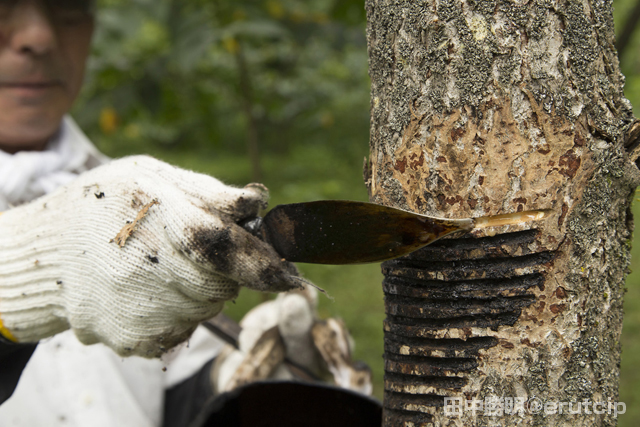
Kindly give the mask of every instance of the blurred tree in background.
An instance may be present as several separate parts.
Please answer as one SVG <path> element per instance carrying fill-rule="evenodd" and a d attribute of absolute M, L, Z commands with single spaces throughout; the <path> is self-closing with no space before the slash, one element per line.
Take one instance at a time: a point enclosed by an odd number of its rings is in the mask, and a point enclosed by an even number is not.
<path fill-rule="evenodd" d="M 207 173 L 232 184 L 243 185 L 253 180 L 261 180 L 272 190 L 272 205 L 328 198 L 367 200 L 362 178 L 362 160 L 368 153 L 369 105 L 364 0 L 215 0 L 99 0 L 98 25 L 85 88 L 72 114 L 99 148 L 112 157 L 145 152 L 177 165 Z M 344 267 L 300 265 L 304 274 L 335 297 L 335 304 L 321 297 L 320 314 L 344 317 L 357 342 L 356 356 L 367 361 L 374 370 L 376 395 L 382 396 L 382 322 L 384 311 L 378 265 Z M 640 276 L 634 274 L 629 277 L 623 345 L 621 400 L 627 402 L 628 413 L 621 417 L 621 425 L 633 425 L 636 414 L 640 417 L 640 371 L 634 368 L 640 361 Z M 640 114 L 640 31 L 634 31 L 621 57 L 622 70 L 627 77 L 626 94 Z M 639 0 L 613 0 L 618 35 L 638 7 Z M 236 319 L 261 300 L 258 294 L 243 290 L 236 305 L 228 304 L 228 312 Z M 637 249 L 633 269 L 640 270 Z"/>
<path fill-rule="evenodd" d="M 359 138 L 361 152 L 366 146 L 368 123 L 368 91 L 364 9 L 361 1 L 325 0 L 310 2 L 287 0 L 248 1 L 162 0 L 104 0 L 100 8 L 93 55 L 82 100 L 74 115 L 80 124 L 103 149 L 114 154 L 128 153 L 132 147 L 148 148 L 150 144 L 183 150 L 214 150 L 256 156 L 257 152 L 282 153 L 299 144 L 327 144 L 342 155 L 352 154 L 352 145 L 344 143 L 346 139 Z M 252 166 L 253 177 L 260 177 L 260 167 L 256 161 Z"/>

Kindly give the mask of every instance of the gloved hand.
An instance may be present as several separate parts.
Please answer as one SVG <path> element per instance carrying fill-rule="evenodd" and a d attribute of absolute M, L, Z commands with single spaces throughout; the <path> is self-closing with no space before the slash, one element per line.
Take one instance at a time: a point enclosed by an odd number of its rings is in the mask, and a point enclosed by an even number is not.
<path fill-rule="evenodd" d="M 317 293 L 313 287 L 306 287 L 281 294 L 274 300 L 266 302 L 255 307 L 245 315 L 240 324 L 242 328 L 238 341 L 239 350 L 229 346 L 217 357 L 212 369 L 211 376 L 214 393 L 222 393 L 251 382 L 266 380 L 327 380 L 341 387 L 351 389 L 368 395 L 372 393 L 371 370 L 362 362 L 352 362 L 351 357 L 353 342 L 344 324 L 339 320 L 332 318 L 322 321 L 318 320 L 316 312 L 317 302 Z"/>
<path fill-rule="evenodd" d="M 7 211 L 0 216 L 0 333 L 16 342 L 35 342 L 72 327 L 80 342 L 87 344 L 102 342 L 122 356 L 134 355 L 156 357 L 189 337 L 199 322 L 214 316 L 222 309 L 224 301 L 236 298 L 240 285 L 263 291 L 284 291 L 297 287 L 295 266 L 285 261 L 268 245 L 250 234 L 236 224 L 244 219 L 254 217 L 266 206 L 267 188 L 253 184 L 242 189 L 230 187 L 211 177 L 180 169 L 146 156 L 137 156 L 117 160 L 83 174 L 71 184 L 33 202 Z"/>

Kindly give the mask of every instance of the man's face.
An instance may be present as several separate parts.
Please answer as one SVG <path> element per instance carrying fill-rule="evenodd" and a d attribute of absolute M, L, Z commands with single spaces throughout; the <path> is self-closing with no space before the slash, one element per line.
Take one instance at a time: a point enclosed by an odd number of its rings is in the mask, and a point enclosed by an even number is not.
<path fill-rule="evenodd" d="M 62 118 L 69 110 L 81 87 L 93 29 L 92 0 L 0 0 L 0 149 L 11 152 L 44 148 L 45 143 L 58 129 Z"/>

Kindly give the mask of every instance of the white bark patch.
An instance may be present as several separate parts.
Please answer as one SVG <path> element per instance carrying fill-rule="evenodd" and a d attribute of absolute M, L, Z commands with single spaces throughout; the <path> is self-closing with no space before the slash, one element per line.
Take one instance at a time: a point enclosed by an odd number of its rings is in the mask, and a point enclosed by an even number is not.
<path fill-rule="evenodd" d="M 561 50 L 563 41 L 560 33 L 555 33 L 549 37 L 537 39 L 531 39 L 527 49 L 524 54 L 530 64 L 530 71 L 532 79 L 551 79 L 557 82 L 562 82 L 564 78 L 557 68 L 559 60 L 563 56 Z M 549 25 L 559 25 L 558 17 L 554 14 L 548 14 Z"/>
<path fill-rule="evenodd" d="M 487 36 L 489 32 L 486 20 L 480 15 L 475 15 L 472 17 L 467 19 L 466 21 L 469 28 L 473 34 L 475 40 L 480 41 L 484 40 Z"/>

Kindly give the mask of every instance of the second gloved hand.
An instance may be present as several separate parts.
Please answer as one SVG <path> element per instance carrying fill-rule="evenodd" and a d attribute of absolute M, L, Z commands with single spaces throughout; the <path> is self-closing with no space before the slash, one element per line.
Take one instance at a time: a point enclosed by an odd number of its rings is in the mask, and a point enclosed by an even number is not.
<path fill-rule="evenodd" d="M 257 184 L 240 189 L 227 186 L 213 178 L 174 167 L 150 157 L 138 156 L 118 160 L 84 174 L 71 184 L 31 203 L 9 210 L 0 216 L 0 334 L 18 342 L 34 342 L 69 328 L 73 329 L 80 341 L 86 344 L 102 342 L 123 356 L 132 355 L 155 357 L 188 338 L 199 322 L 212 317 L 220 311 L 225 301 L 236 297 L 240 286 L 266 291 L 284 291 L 296 287 L 295 268 L 283 260 L 272 248 L 237 225 L 242 220 L 256 216 L 266 205 L 267 190 Z"/>
<path fill-rule="evenodd" d="M 238 336 L 238 349 L 228 346 L 216 359 L 211 372 L 211 380 L 215 394 L 227 392 L 252 382 L 271 380 L 295 380 L 316 381 L 321 380 L 368 395 L 372 392 L 371 371 L 365 363 L 351 360 L 354 344 L 346 326 L 340 319 L 332 318 L 321 320 L 317 318 L 317 292 L 313 286 L 306 286 L 302 288 L 279 294 L 276 299 L 260 304 L 248 312 L 240 323 L 242 330 Z"/>

